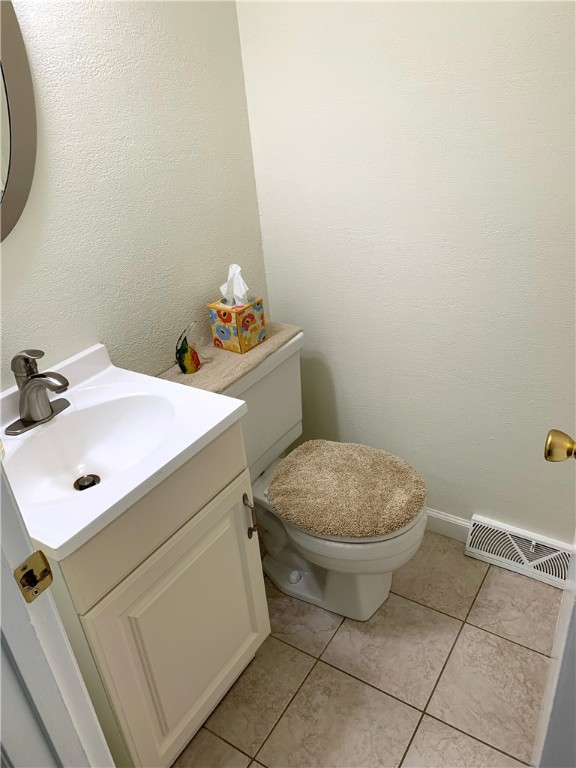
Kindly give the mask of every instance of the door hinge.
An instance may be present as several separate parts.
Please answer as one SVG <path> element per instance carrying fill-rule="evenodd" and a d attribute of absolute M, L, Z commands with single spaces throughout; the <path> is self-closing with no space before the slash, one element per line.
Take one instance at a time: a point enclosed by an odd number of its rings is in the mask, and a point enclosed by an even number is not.
<path fill-rule="evenodd" d="M 20 565 L 14 571 L 14 576 L 20 590 L 26 602 L 31 603 L 44 591 L 52 584 L 53 578 L 52 572 L 46 556 L 39 550 L 34 552 Z"/>

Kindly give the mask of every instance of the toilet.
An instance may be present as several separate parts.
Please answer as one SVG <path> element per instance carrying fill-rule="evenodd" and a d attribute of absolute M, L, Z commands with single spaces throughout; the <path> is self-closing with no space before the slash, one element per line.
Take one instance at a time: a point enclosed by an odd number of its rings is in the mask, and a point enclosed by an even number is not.
<path fill-rule="evenodd" d="M 370 618 L 388 597 L 393 572 L 407 563 L 417 551 L 422 541 L 426 524 L 425 486 L 413 468 L 401 459 L 365 446 L 314 441 L 299 446 L 280 466 L 282 453 L 302 434 L 302 415 L 300 369 L 300 352 L 304 338 L 301 332 L 227 389 L 224 394 L 245 400 L 249 410 L 243 421 L 243 430 L 257 519 L 262 530 L 266 553 L 263 562 L 263 570 L 279 590 L 288 595 L 356 620 L 364 621 Z M 360 468 L 365 455 L 379 463 L 378 453 L 382 455 L 381 478 L 385 481 L 388 466 L 401 469 L 410 482 L 416 483 L 417 494 L 406 494 L 403 488 L 398 488 L 398 499 L 409 498 L 409 514 L 378 522 L 374 530 L 365 529 L 362 507 L 349 513 L 345 504 L 339 531 L 322 521 L 322 512 L 331 517 L 331 500 L 327 498 L 314 505 L 319 496 L 311 486 L 309 495 L 306 487 L 298 488 L 303 462 L 316 458 L 319 463 L 316 477 L 327 472 L 330 464 L 322 457 L 336 455 L 344 467 L 348 451 L 360 451 Z M 296 495 L 304 501 L 309 497 L 311 509 L 292 509 L 286 505 L 291 485 L 296 484 Z M 338 494 L 349 492 L 351 503 L 355 496 L 346 485 L 326 482 L 326 477 L 318 477 L 318 484 Z M 277 506 L 270 504 L 269 495 L 273 495 Z"/>

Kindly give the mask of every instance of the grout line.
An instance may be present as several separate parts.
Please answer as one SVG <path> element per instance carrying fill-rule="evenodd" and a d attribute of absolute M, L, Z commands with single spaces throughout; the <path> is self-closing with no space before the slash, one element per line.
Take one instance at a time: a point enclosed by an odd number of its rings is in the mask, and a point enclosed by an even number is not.
<path fill-rule="evenodd" d="M 378 687 L 331 663 L 321 658 L 317 661 L 319 661 L 337 671 L 348 676 L 380 693 L 393 699 L 415 710 L 420 713 L 423 713 L 423 710 L 412 704 Z"/>
<path fill-rule="evenodd" d="M 190 744 L 198 733 L 203 729 L 204 729 L 230 746 L 252 760 L 256 759 L 236 745 L 232 743 L 219 734 L 212 730 L 204 723 L 189 743 Z"/>
<path fill-rule="evenodd" d="M 525 645 L 472 622 L 468 620 L 477 598 L 492 565 L 489 566 L 475 595 L 471 605 L 466 614 L 465 618 L 461 618 L 421 602 L 413 598 L 395 592 L 391 589 L 389 593 L 409 601 L 445 616 L 477 628 L 502 639 L 506 640 L 527 650 L 533 651 L 546 658 L 552 658 L 551 655 Z M 316 659 L 321 659 L 322 655 L 327 649 L 346 620 L 346 617 L 341 617 L 341 621 L 328 642 L 321 652 L 319 657 L 286 640 L 276 636 L 272 631 L 270 635 L 278 639 Z M 292 599 L 299 600 L 299 598 L 293 598 Z"/>
<path fill-rule="evenodd" d="M 415 730 L 408 744 L 400 762 L 399 767 L 400 768 L 403 764 L 411 745 L 415 738 L 423 719 L 424 715 L 427 714 L 427 709 L 439 683 L 445 669 L 452 654 L 454 648 L 459 638 L 467 618 L 479 592 L 483 584 L 489 569 L 487 569 L 475 595 L 468 612 L 464 620 L 460 620 L 461 624 L 451 647 L 433 687 L 425 705 L 422 714 Z"/>
<path fill-rule="evenodd" d="M 463 621 L 466 622 L 472 610 L 480 592 L 488 575 L 490 571 L 490 565 L 484 575 L 475 595 L 473 600 L 467 613 Z"/>
<path fill-rule="evenodd" d="M 479 629 L 489 634 L 505 641 L 542 656 L 547 659 L 551 659 L 551 656 L 535 649 L 529 647 L 507 637 L 502 636 L 495 632 L 487 629 L 477 624 L 475 624 L 469 621 L 464 622 L 469 626 Z"/>
<path fill-rule="evenodd" d="M 424 707 L 424 712 L 426 712 L 432 698 L 434 694 L 442 676 L 458 640 L 466 623 L 466 621 L 471 611 L 475 601 L 483 585 L 488 573 L 489 569 L 487 569 L 474 597 L 466 616 L 462 622 L 455 639 L 446 658 L 439 675 L 438 676 L 432 690 Z"/>
<path fill-rule="evenodd" d="M 296 696 L 318 663 L 318 659 L 314 657 L 315 659 L 314 663 L 294 693 L 290 698 L 288 702 L 276 720 L 265 739 L 257 750 L 256 753 L 252 759 L 256 760 L 258 756 L 276 728 Z M 290 644 L 286 643 L 289 647 L 293 648 Z M 275 638 L 283 642 L 280 638 Z"/>
<path fill-rule="evenodd" d="M 455 645 L 461 633 L 465 623 L 465 619 L 459 619 L 443 612 L 422 604 L 398 594 L 390 592 L 395 595 L 433 611 L 439 613 L 461 623 L 461 625 L 451 647 L 447 657 L 441 669 L 431 693 L 422 709 L 409 702 L 374 685 L 348 671 L 341 668 L 323 658 L 323 656 L 338 633 L 347 620 L 345 616 L 318 658 L 312 654 L 297 647 L 282 638 L 276 637 L 276 638 L 290 647 L 295 648 L 305 654 L 317 661 L 321 661 L 328 666 L 362 683 L 379 692 L 391 697 L 401 703 L 414 709 L 419 712 L 425 713 L 434 692 Z M 489 569 L 487 569 L 479 586 L 466 616 L 467 617 L 472 609 L 475 600 L 486 578 Z"/>
<path fill-rule="evenodd" d="M 397 768 L 401 768 L 414 739 L 422 721 L 425 713 L 422 712 L 412 735 L 408 743 L 400 761 Z"/>
<path fill-rule="evenodd" d="M 495 636 L 538 654 L 546 658 L 551 658 L 547 655 L 516 642 L 508 639 L 470 623 L 468 619 L 490 570 L 491 566 L 489 565 L 479 585 L 464 619 L 459 618 L 390 590 L 390 593 L 462 623 L 426 703 L 422 710 L 398 697 L 338 667 L 322 658 L 332 642 L 346 621 L 344 616 L 328 642 L 318 657 L 298 647 L 283 639 L 272 634 L 273 637 L 291 648 L 295 649 L 314 659 L 314 664 L 277 719 L 265 740 L 251 759 L 255 761 L 294 699 L 312 672 L 320 661 L 339 672 L 419 712 L 420 718 L 408 743 L 398 767 L 401 768 L 412 743 L 417 733 L 425 715 L 444 724 L 458 732 L 524 765 L 529 764 L 470 734 L 454 726 L 427 712 L 428 707 L 465 625 L 472 626 Z"/>
<path fill-rule="evenodd" d="M 269 636 L 289 646 L 289 647 L 302 653 L 317 661 L 320 659 L 320 655 L 324 652 L 325 648 L 321 651 L 319 657 L 310 652 L 305 650 L 300 647 L 293 644 L 288 640 L 271 633 Z M 332 639 L 332 637 L 326 646 L 326 649 Z"/>
<path fill-rule="evenodd" d="M 301 651 L 312 658 L 317 662 L 321 662 L 327 666 L 339 672 L 348 676 L 380 693 L 390 697 L 403 704 L 419 712 L 423 712 L 423 710 L 412 704 L 366 681 L 326 660 L 321 657 L 315 657 L 305 651 Z M 280 638 L 274 638 L 276 639 L 294 649 L 292 645 L 286 641 Z M 329 644 L 325 647 L 327 648 Z"/>
<path fill-rule="evenodd" d="M 447 722 L 436 716 L 426 712 L 425 715 L 430 718 L 456 731 L 493 750 L 498 752 L 503 755 L 513 759 L 523 765 L 530 766 L 530 762 L 529 764 L 515 756 L 508 753 L 489 743 L 484 741 L 477 737 Z"/>
<path fill-rule="evenodd" d="M 490 569 L 488 569 L 485 574 L 468 611 L 441 671 L 439 675 L 425 707 L 424 712 L 427 716 L 432 718 L 477 741 L 495 750 L 500 753 L 517 761 L 524 765 L 528 764 L 490 744 L 481 740 L 462 730 L 444 721 L 428 712 L 427 709 L 434 693 L 439 683 L 445 668 L 453 652 L 455 646 L 465 625 L 472 626 L 476 626 L 468 624 L 467 620 L 471 612 L 480 591 L 486 579 Z"/>
<path fill-rule="evenodd" d="M 327 666 L 371 688 L 379 693 L 389 697 L 413 709 L 422 714 L 424 714 L 425 711 L 391 693 L 380 688 L 368 682 L 322 658 L 323 657 L 315 657 L 305 651 L 301 651 L 312 658 L 317 662 L 321 662 Z M 286 641 L 280 638 L 274 638 L 276 639 L 294 649 L 292 645 Z M 293 695 L 295 696 L 298 691 Z"/>
<path fill-rule="evenodd" d="M 315 662 L 318 661 L 319 657 L 291 643 L 287 640 L 283 638 L 279 637 L 272 633 L 269 636 L 276 640 L 280 641 L 291 648 L 291 649 L 299 651 L 313 659 Z"/>
<path fill-rule="evenodd" d="M 351 673 L 320 657 L 315 657 L 305 651 L 300 651 L 303 653 L 314 659 L 315 662 L 321 662 L 335 670 L 344 674 L 359 682 L 364 684 L 371 688 L 396 700 L 401 703 L 414 709 L 419 712 L 424 712 L 414 705 L 364 680 Z M 281 638 L 274 638 L 294 649 L 296 647 Z M 325 651 L 329 644 L 329 642 L 326 647 L 322 653 Z"/>
<path fill-rule="evenodd" d="M 482 744 L 502 754 L 515 760 L 523 765 L 531 765 L 489 743 L 480 739 L 426 711 L 432 697 L 464 625 L 463 622 L 426 704 L 423 710 L 388 692 L 383 690 L 328 662 L 296 647 L 281 638 L 275 638 L 292 649 L 298 650 L 314 660 L 313 665 L 279 716 L 262 744 L 257 750 L 256 755 L 252 756 L 213 730 L 204 722 L 203 728 L 254 762 L 277 726 L 288 708 L 316 666 L 320 661 L 335 670 L 411 708 L 419 712 L 420 717 L 397 768 L 401 768 L 425 715 Z M 323 653 L 331 642 L 332 638 L 321 653 Z M 340 625 L 344 623 L 344 618 Z"/>
<path fill-rule="evenodd" d="M 465 622 L 465 619 L 453 615 L 441 610 L 399 593 L 393 592 L 391 589 L 390 594 L 397 596 L 414 603 L 422 607 L 424 607 L 434 611 L 440 614 L 456 620 L 461 622 Z"/>
<path fill-rule="evenodd" d="M 336 630 L 331 637 L 326 645 L 321 652 L 318 658 L 320 659 L 326 651 L 340 630 L 344 625 L 347 619 L 343 616 Z"/>
<path fill-rule="evenodd" d="M 454 648 L 459 638 L 461 633 L 464 626 L 464 622 L 463 621 L 457 633 L 453 643 L 445 660 L 438 676 L 430 694 L 427 700 L 423 711 L 426 712 L 432 698 L 434 694 L 445 669 L 452 654 Z"/>
<path fill-rule="evenodd" d="M 422 721 L 425 715 L 457 731 L 465 736 L 479 742 L 481 744 L 492 749 L 501 754 L 511 758 L 515 760 L 523 765 L 529 765 L 529 763 L 525 763 L 523 760 L 519 760 L 515 755 L 511 755 L 495 746 L 476 737 L 456 727 L 450 723 L 447 723 L 439 718 L 432 715 L 427 711 L 428 707 L 444 671 L 446 667 L 462 631 L 465 625 L 474 627 L 477 626 L 468 622 L 468 618 L 470 615 L 482 588 L 490 570 L 491 566 L 486 569 L 486 573 L 485 573 L 469 608 L 465 618 L 460 620 L 462 624 L 459 629 L 451 649 L 442 668 L 430 695 L 427 702 L 417 727 L 403 756 L 400 765 L 401 766 L 405 759 L 411 744 L 414 739 Z M 492 634 L 496 637 L 498 637 L 503 640 L 505 640 L 508 638 L 500 638 L 500 635 L 496 635 L 493 631 L 488 634 Z M 526 646 L 522 646 L 519 642 L 515 644 L 523 648 L 526 648 Z M 476 627 L 478 629 L 488 632 L 488 630 L 485 630 L 481 627 Z M 439 613 L 443 613 L 443 611 L 436 611 Z M 534 650 L 531 648 L 527 648 L 527 650 Z M 398 595 L 398 597 L 403 597 L 403 595 Z M 436 610 L 434 607 L 430 610 Z M 411 598 L 406 598 L 404 599 L 408 600 Z M 431 606 L 423 606 L 428 608 Z M 535 653 L 539 653 L 538 651 L 534 651 Z M 539 655 L 543 656 L 546 654 L 541 654 Z M 413 602 L 417 602 L 415 599 Z M 443 615 L 449 615 L 448 613 Z M 514 642 L 512 639 L 510 642 Z M 417 603 L 420 605 L 422 603 Z"/>
<path fill-rule="evenodd" d="M 490 563 L 486 571 L 479 587 L 476 593 L 469 609 L 464 619 L 466 623 L 473 609 L 482 588 L 490 572 L 492 565 L 491 567 Z"/>

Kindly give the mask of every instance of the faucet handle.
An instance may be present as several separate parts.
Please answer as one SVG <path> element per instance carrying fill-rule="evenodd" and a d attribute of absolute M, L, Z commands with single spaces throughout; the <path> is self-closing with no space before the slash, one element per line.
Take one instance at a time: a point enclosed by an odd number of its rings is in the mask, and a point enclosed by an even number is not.
<path fill-rule="evenodd" d="M 42 358 L 45 353 L 41 350 L 30 349 L 22 351 L 13 357 L 11 363 L 11 369 L 16 377 L 29 377 L 38 373 L 38 369 L 36 360 Z"/>

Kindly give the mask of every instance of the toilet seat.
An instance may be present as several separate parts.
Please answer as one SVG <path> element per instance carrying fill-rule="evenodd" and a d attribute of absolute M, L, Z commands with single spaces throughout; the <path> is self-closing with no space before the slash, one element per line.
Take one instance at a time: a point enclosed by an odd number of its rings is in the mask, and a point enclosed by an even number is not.
<path fill-rule="evenodd" d="M 408 525 L 394 534 L 375 540 L 362 539 L 351 542 L 317 536 L 298 528 L 283 520 L 283 523 L 289 538 L 296 549 L 303 557 L 326 569 L 347 573 L 365 574 L 372 573 L 382 573 L 384 561 L 387 571 L 393 571 L 405 564 L 417 550 L 420 544 L 426 524 L 427 511 L 424 505 L 415 519 Z"/>
<path fill-rule="evenodd" d="M 409 526 L 420 513 L 426 497 L 426 487 L 422 478 L 408 462 L 382 450 L 363 445 L 322 440 L 311 440 L 300 445 L 277 465 L 268 492 L 268 499 L 275 513 L 285 522 L 311 535 L 334 541 L 353 543 L 382 541 Z"/>
<path fill-rule="evenodd" d="M 331 536 L 315 533 L 292 524 L 287 521 L 284 521 L 285 526 L 291 530 L 295 530 L 312 537 L 334 542 L 354 545 L 376 543 L 393 539 L 405 533 L 417 524 L 425 510 L 423 507 L 421 512 L 406 525 L 388 534 L 374 537 L 343 537 Z"/>

